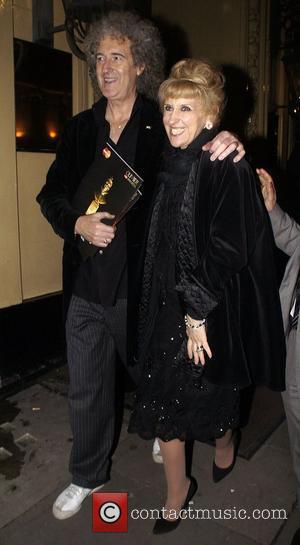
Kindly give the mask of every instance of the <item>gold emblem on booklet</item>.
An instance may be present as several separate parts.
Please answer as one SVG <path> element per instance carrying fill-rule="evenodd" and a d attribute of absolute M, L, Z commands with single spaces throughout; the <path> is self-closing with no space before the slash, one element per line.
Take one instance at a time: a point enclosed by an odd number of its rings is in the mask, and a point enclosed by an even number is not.
<path fill-rule="evenodd" d="M 113 178 L 108 178 L 104 185 L 101 188 L 100 193 L 95 193 L 94 198 L 94 199 L 91 203 L 86 211 L 86 214 L 89 215 L 95 213 L 98 209 L 100 205 L 102 205 L 106 204 L 106 196 L 109 192 L 111 188 L 113 185 Z"/>

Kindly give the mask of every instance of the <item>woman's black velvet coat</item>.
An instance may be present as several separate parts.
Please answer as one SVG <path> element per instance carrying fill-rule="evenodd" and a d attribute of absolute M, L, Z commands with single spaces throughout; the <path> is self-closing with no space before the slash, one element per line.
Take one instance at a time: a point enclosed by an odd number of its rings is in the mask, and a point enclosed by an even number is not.
<path fill-rule="evenodd" d="M 202 152 L 198 161 L 193 164 L 185 192 L 179 228 L 177 255 L 177 289 L 182 298 L 186 311 L 196 318 L 206 318 L 208 341 L 213 353 L 213 359 L 206 358 L 205 377 L 213 383 L 243 387 L 252 384 L 264 384 L 276 390 L 284 389 L 285 344 L 274 260 L 274 240 L 269 220 L 255 176 L 246 160 L 233 164 L 232 155 L 222 161 L 210 161 L 209 152 Z M 211 138 L 204 134 L 204 140 Z"/>

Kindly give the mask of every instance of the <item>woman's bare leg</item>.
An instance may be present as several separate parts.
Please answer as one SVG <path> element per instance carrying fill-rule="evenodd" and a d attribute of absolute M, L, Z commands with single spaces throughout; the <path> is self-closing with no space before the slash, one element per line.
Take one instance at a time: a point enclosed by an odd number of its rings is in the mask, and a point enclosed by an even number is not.
<path fill-rule="evenodd" d="M 234 454 L 234 448 L 233 435 L 232 430 L 229 429 L 221 438 L 217 439 L 216 438 L 215 457 L 215 462 L 218 467 L 222 468 L 226 468 L 230 466 L 233 460 Z"/>
<path fill-rule="evenodd" d="M 167 484 L 167 499 L 164 507 L 169 510 L 171 509 L 179 512 L 186 498 L 190 483 L 190 481 L 186 475 L 185 448 L 185 442 L 177 439 L 165 442 L 160 439 L 159 440 L 160 447 L 164 463 L 164 468 Z"/>

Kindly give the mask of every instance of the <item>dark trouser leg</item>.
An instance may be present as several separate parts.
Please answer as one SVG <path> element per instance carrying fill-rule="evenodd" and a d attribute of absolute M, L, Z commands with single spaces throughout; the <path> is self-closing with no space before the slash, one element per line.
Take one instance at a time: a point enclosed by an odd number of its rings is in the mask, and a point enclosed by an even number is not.
<path fill-rule="evenodd" d="M 115 306 L 106 308 L 104 311 L 105 319 L 108 328 L 114 340 L 116 350 L 123 364 L 126 366 L 127 354 L 127 345 L 126 347 L 127 339 L 127 331 L 126 327 L 127 315 L 127 299 L 118 299 Z"/>
<path fill-rule="evenodd" d="M 287 420 L 292 458 L 294 471 L 297 481 L 297 489 L 298 503 L 300 506 L 300 360 L 300 354 L 296 355 L 296 339 L 297 331 L 293 329 L 290 333 L 287 345 L 286 376 L 286 389 L 282 394 Z"/>
<path fill-rule="evenodd" d="M 110 455 L 114 436 L 115 416 L 115 364 L 117 347 L 122 341 L 115 341 L 115 334 L 122 337 L 120 332 L 124 329 L 124 339 L 126 329 L 126 304 L 121 305 L 125 310 L 121 311 L 119 304 L 107 311 L 100 305 L 88 302 L 77 297 L 72 297 L 69 309 L 66 327 L 67 339 L 67 345 L 70 380 L 69 400 L 71 424 L 73 435 L 73 446 L 70 461 L 70 470 L 73 476 L 72 482 L 82 487 L 93 488 L 107 481 L 109 477 Z"/>
<path fill-rule="evenodd" d="M 131 362 L 127 361 L 127 299 L 118 299 L 115 306 L 105 309 L 105 317 L 107 325 L 114 338 L 116 349 L 120 358 L 120 359 L 132 381 L 132 384 L 138 384 L 139 369 L 135 366 L 131 365 Z"/>

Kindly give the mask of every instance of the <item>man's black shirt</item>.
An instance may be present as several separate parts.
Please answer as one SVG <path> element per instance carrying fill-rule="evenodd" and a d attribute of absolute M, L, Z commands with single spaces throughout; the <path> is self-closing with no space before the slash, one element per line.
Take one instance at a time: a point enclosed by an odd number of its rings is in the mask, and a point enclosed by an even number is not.
<path fill-rule="evenodd" d="M 102 249 L 93 257 L 81 263 L 74 285 L 73 292 L 77 296 L 89 301 L 102 304 L 105 307 L 114 305 L 117 299 L 127 297 L 127 244 L 126 217 L 119 222 L 116 230 L 115 237 L 108 247 Z M 94 114 L 98 128 L 98 132 L 96 150 L 96 154 L 99 154 L 108 140 L 118 152 L 130 165 L 134 165 L 138 132 L 140 120 L 141 100 L 138 96 L 134 105 L 130 119 L 123 130 L 117 144 L 109 140 L 109 125 L 105 118 L 107 100 L 103 98 L 97 103 L 94 109 Z"/>

